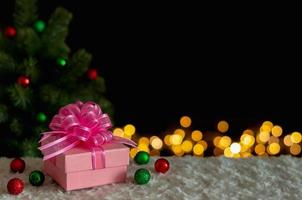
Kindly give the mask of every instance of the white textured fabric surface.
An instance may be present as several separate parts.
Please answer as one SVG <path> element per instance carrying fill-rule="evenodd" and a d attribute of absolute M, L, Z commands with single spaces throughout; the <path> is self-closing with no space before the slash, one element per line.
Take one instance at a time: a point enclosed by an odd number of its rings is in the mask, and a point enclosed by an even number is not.
<path fill-rule="evenodd" d="M 13 174 L 9 172 L 9 164 L 12 159 L 0 158 L 0 199 L 47 199 L 52 200 L 61 199 L 74 199 L 78 200 L 93 199 L 113 199 L 111 200 L 121 199 L 125 200 L 130 199 L 188 199 L 190 200 L 199 199 L 270 199 L 274 200 L 281 199 L 302 199 L 302 159 L 288 156 L 260 158 L 256 157 L 245 159 L 228 159 L 223 157 L 217 158 L 199 158 L 187 156 L 182 158 L 170 157 L 168 159 L 171 165 L 170 171 L 166 174 L 162 175 L 157 174 L 153 169 L 153 165 L 156 158 L 153 157 L 150 163 L 144 167 L 148 168 L 151 172 L 152 178 L 148 184 L 140 186 L 133 183 L 133 175 L 136 169 L 141 168 L 132 162 L 129 168 L 127 182 L 122 184 L 114 184 L 102 186 L 94 188 L 68 192 L 64 192 L 50 177 L 46 177 L 44 185 L 40 187 L 32 187 L 28 181 L 28 175 L 32 170 L 41 169 L 42 159 L 34 158 L 25 158 L 27 168 L 23 174 Z M 26 182 L 25 190 L 19 196 L 14 196 L 7 193 L 6 184 L 11 177 L 20 177 Z"/>

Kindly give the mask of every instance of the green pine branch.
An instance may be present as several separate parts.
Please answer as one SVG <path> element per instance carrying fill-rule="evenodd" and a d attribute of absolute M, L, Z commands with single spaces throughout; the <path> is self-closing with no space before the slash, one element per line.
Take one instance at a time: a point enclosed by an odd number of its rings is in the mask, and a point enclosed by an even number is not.
<path fill-rule="evenodd" d="M 16 64 L 14 59 L 8 54 L 0 50 L 0 76 L 3 72 L 4 73 L 14 72 L 16 69 Z"/>
<path fill-rule="evenodd" d="M 15 135 L 16 136 L 18 137 L 21 136 L 23 131 L 24 131 L 23 124 L 21 121 L 15 118 L 15 119 L 12 120 L 10 124 L 10 129 Z"/>
<path fill-rule="evenodd" d="M 8 88 L 8 92 L 10 96 L 10 98 L 14 106 L 21 109 L 28 109 L 28 108 L 31 104 L 31 102 L 32 92 L 30 88 L 24 88 L 21 86 L 17 84 L 14 85 L 9 87 Z"/>
<path fill-rule="evenodd" d="M 19 28 L 23 27 L 30 26 L 37 20 L 37 11 L 36 0 L 16 0 L 14 18 L 16 27 Z"/>
<path fill-rule="evenodd" d="M 42 41 L 44 49 L 45 55 L 44 56 L 51 58 L 63 57 L 67 58 L 70 51 L 69 47 L 65 44 L 65 40 L 68 34 L 68 27 L 70 22 L 72 18 L 72 14 L 64 8 L 58 7 L 52 15 L 48 23 L 48 25 L 45 31 L 42 36 Z"/>
<path fill-rule="evenodd" d="M 7 121 L 8 117 L 7 106 L 2 104 L 0 104 L 0 123 L 5 122 Z"/>
<path fill-rule="evenodd" d="M 17 45 L 19 49 L 20 50 L 28 55 L 33 56 L 39 49 L 41 44 L 40 39 L 36 32 L 31 28 L 21 28 L 17 30 L 19 31 L 18 32 L 16 40 L 17 40 Z"/>
<path fill-rule="evenodd" d="M 40 73 L 39 69 L 37 65 L 37 60 L 35 58 L 31 57 L 30 57 L 26 59 L 25 59 L 23 63 L 23 67 L 24 67 L 26 72 L 25 74 L 30 77 L 32 83 L 35 83 L 38 79 L 40 75 Z"/>

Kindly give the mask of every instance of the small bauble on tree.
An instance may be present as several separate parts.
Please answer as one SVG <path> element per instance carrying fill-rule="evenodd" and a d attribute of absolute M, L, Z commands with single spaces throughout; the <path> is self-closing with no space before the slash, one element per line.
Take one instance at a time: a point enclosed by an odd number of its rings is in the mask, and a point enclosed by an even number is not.
<path fill-rule="evenodd" d="M 42 123 L 45 122 L 46 122 L 47 118 L 46 114 L 42 112 L 39 112 L 37 116 L 37 120 Z"/>
<path fill-rule="evenodd" d="M 22 173 L 25 169 L 25 165 L 26 167 L 25 161 L 20 158 L 15 158 L 15 159 L 11 161 L 10 166 L 11 171 L 16 172 Z"/>
<path fill-rule="evenodd" d="M 134 159 L 137 164 L 141 165 L 146 164 L 148 163 L 150 159 L 150 155 L 146 152 L 145 151 L 141 151 L 137 153 Z"/>
<path fill-rule="evenodd" d="M 67 65 L 67 60 L 65 58 L 61 57 L 60 57 L 58 58 L 57 58 L 56 62 L 58 66 L 63 67 Z"/>
<path fill-rule="evenodd" d="M 16 28 L 12 26 L 8 26 L 8 28 L 7 26 L 4 32 L 4 35 L 9 38 L 14 38 L 16 36 L 17 32 Z"/>
<path fill-rule="evenodd" d="M 25 76 L 26 75 L 23 75 L 19 76 L 19 77 L 17 81 L 18 84 L 24 87 L 28 87 L 30 83 L 30 81 L 29 77 Z"/>
<path fill-rule="evenodd" d="M 23 190 L 24 188 L 24 184 L 22 180 L 18 178 L 14 178 L 10 180 L 7 185 L 7 189 L 10 194 L 16 195 L 20 194 Z"/>
<path fill-rule="evenodd" d="M 96 80 L 98 76 L 98 73 L 96 69 L 90 69 L 87 71 L 87 75 L 90 80 Z"/>
<path fill-rule="evenodd" d="M 45 30 L 46 26 L 45 22 L 42 20 L 37 20 L 34 24 L 34 29 L 37 30 L 35 31 L 40 33 L 43 32 Z"/>

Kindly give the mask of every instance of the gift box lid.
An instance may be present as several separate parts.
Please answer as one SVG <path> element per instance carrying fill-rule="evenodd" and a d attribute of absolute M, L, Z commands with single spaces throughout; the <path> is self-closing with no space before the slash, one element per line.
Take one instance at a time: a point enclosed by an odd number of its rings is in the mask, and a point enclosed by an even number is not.
<path fill-rule="evenodd" d="M 92 161 L 92 154 L 90 150 L 82 146 L 78 146 L 74 148 L 61 154 L 54 158 L 55 165 L 60 169 L 67 173 L 79 171 L 90 170 L 94 169 Z M 96 158 L 96 169 L 108 168 L 113 167 L 128 165 L 129 163 L 129 148 L 122 144 L 118 144 L 110 143 L 102 145 L 103 151 L 99 150 L 95 152 Z"/>

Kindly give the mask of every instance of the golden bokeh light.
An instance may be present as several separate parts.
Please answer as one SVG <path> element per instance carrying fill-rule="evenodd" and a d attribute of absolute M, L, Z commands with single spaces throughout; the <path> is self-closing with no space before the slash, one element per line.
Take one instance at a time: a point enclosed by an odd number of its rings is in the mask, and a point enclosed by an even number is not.
<path fill-rule="evenodd" d="M 193 150 L 194 154 L 197 155 L 202 155 L 204 153 L 204 149 L 203 145 L 197 143 L 197 144 L 194 145 Z"/>
<path fill-rule="evenodd" d="M 224 149 L 224 156 L 230 158 L 234 157 L 233 156 L 233 153 L 231 152 L 230 147 L 228 147 Z"/>
<path fill-rule="evenodd" d="M 123 129 L 119 128 L 115 128 L 113 131 L 113 135 L 115 136 L 124 137 L 124 133 Z"/>
<path fill-rule="evenodd" d="M 242 156 L 240 157 L 247 158 L 252 157 L 252 154 L 249 152 L 243 152 L 239 154 Z"/>
<path fill-rule="evenodd" d="M 266 121 L 262 123 L 262 126 L 266 126 L 267 127 L 271 130 L 273 128 L 274 124 L 270 121 Z"/>
<path fill-rule="evenodd" d="M 271 143 L 267 148 L 269 154 L 274 155 L 278 154 L 280 151 L 280 145 L 277 143 Z"/>
<path fill-rule="evenodd" d="M 176 129 L 174 132 L 174 134 L 179 135 L 183 138 L 185 137 L 185 131 L 182 129 Z"/>
<path fill-rule="evenodd" d="M 188 153 L 192 151 L 193 145 L 191 141 L 187 140 L 185 140 L 181 145 L 182 150 L 186 153 Z"/>
<path fill-rule="evenodd" d="M 244 133 L 240 138 L 240 140 L 241 144 L 242 144 L 249 147 L 253 145 L 254 145 L 255 141 L 255 140 L 254 136 L 250 135 L 251 134 Z"/>
<path fill-rule="evenodd" d="M 173 145 L 180 145 L 182 142 L 183 138 L 179 135 L 178 134 L 174 134 L 170 136 L 170 143 Z"/>
<path fill-rule="evenodd" d="M 188 116 L 184 116 L 182 117 L 181 117 L 180 121 L 180 125 L 185 128 L 186 128 L 190 127 L 191 123 L 192 122 L 190 117 Z"/>
<path fill-rule="evenodd" d="M 249 129 L 245 129 L 247 130 L 244 130 L 242 134 L 245 134 L 253 136 L 255 135 L 253 130 Z"/>
<path fill-rule="evenodd" d="M 219 132 L 224 133 L 228 131 L 229 127 L 229 125 L 227 121 L 221 120 L 223 121 L 220 121 L 218 122 L 217 127 L 218 131 L 221 131 Z"/>
<path fill-rule="evenodd" d="M 151 142 L 151 146 L 156 150 L 157 150 L 161 149 L 163 145 L 163 141 L 158 137 L 154 138 Z"/>
<path fill-rule="evenodd" d="M 288 147 L 293 145 L 293 143 L 291 139 L 291 135 L 286 135 L 283 140 L 283 142 L 287 147 L 288 145 Z"/>
<path fill-rule="evenodd" d="M 208 145 L 206 141 L 202 140 L 198 142 L 197 143 L 202 145 L 204 148 L 204 152 L 208 147 Z"/>
<path fill-rule="evenodd" d="M 169 134 L 165 136 L 164 139 L 164 143 L 168 146 L 170 146 L 171 145 L 170 138 L 171 135 Z"/>
<path fill-rule="evenodd" d="M 136 130 L 134 125 L 130 124 L 128 124 L 124 126 L 124 131 L 125 135 L 131 136 L 134 135 Z"/>
<path fill-rule="evenodd" d="M 257 144 L 255 147 L 255 153 L 258 155 L 263 155 L 265 152 L 265 146 L 262 144 Z"/>
<path fill-rule="evenodd" d="M 150 143 L 148 138 L 146 137 L 141 137 L 138 142 L 138 144 L 144 144 L 148 146 L 149 144 Z"/>
<path fill-rule="evenodd" d="M 281 126 L 277 125 L 273 126 L 273 127 L 271 131 L 273 136 L 278 137 L 280 137 L 282 134 L 283 130 Z"/>
<path fill-rule="evenodd" d="M 172 151 L 176 154 L 181 154 L 183 151 L 181 147 L 181 145 L 172 145 Z"/>
<path fill-rule="evenodd" d="M 130 153 L 129 153 L 131 158 L 133 159 L 139 151 L 139 149 L 137 148 L 131 148 Z"/>
<path fill-rule="evenodd" d="M 301 146 L 298 144 L 292 144 L 292 146 L 290 148 L 290 153 L 293 155 L 299 155 L 301 152 Z"/>
<path fill-rule="evenodd" d="M 270 133 L 266 131 L 263 131 L 259 133 L 259 140 L 263 143 L 269 142 L 268 141 L 270 138 Z"/>
<path fill-rule="evenodd" d="M 148 147 L 148 145 L 144 144 L 139 144 L 138 147 L 139 151 L 144 151 L 149 153 L 150 151 Z"/>
<path fill-rule="evenodd" d="M 230 137 L 228 136 L 223 136 L 219 141 L 219 145 L 218 146 L 223 149 L 224 149 L 230 146 L 232 141 Z"/>
<path fill-rule="evenodd" d="M 274 136 L 271 136 L 268 142 L 269 144 L 274 143 L 279 143 L 279 138 Z"/>
<path fill-rule="evenodd" d="M 296 131 L 297 132 L 293 132 L 290 137 L 292 142 L 298 144 L 296 143 L 300 143 L 302 139 L 302 137 L 301 133 Z"/>
<path fill-rule="evenodd" d="M 221 136 L 216 136 L 213 141 L 214 146 L 217 146 L 215 147 L 219 146 L 219 142 L 221 138 Z"/>
<path fill-rule="evenodd" d="M 238 143 L 235 142 L 231 144 L 230 149 L 233 154 L 238 154 L 239 153 L 241 149 L 241 145 Z"/>
<path fill-rule="evenodd" d="M 191 137 L 193 141 L 197 142 L 201 140 L 203 136 L 202 132 L 198 130 L 194 130 L 191 134 Z"/>

